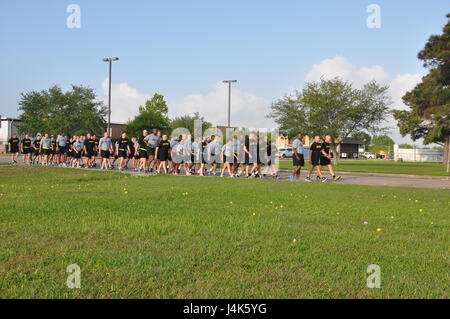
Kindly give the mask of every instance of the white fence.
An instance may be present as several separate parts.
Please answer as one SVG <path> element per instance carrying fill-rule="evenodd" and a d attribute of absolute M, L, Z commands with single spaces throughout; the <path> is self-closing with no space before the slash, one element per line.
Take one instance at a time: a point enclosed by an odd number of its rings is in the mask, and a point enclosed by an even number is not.
<path fill-rule="evenodd" d="M 400 160 L 408 162 L 443 162 L 443 150 L 421 149 L 401 149 L 397 143 L 394 147 L 394 161 L 400 161 Z"/>

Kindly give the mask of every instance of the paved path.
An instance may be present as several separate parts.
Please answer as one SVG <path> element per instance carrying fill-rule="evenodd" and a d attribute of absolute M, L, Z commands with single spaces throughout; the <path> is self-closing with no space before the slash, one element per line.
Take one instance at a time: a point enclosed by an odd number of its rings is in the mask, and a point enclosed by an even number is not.
<path fill-rule="evenodd" d="M 450 181 L 447 177 L 425 176 L 409 176 L 400 174 L 397 176 L 393 174 L 357 173 L 343 173 L 340 181 L 332 183 L 347 184 L 382 186 L 411 187 L 423 188 L 446 189 L 450 189 Z M 279 171 L 280 180 L 288 181 L 290 176 L 290 171 Z M 134 172 L 132 169 L 125 172 L 135 174 L 144 175 L 146 174 Z M 4 157 L 0 157 L 0 162 L 4 163 L 9 161 Z M 301 180 L 298 182 L 304 182 L 305 172 L 302 172 Z"/>
<path fill-rule="evenodd" d="M 427 178 L 427 176 L 422 177 L 418 178 L 406 178 L 400 175 L 398 176 L 372 176 L 359 174 L 357 175 L 352 175 L 351 173 L 347 173 L 344 175 L 342 175 L 342 179 L 335 183 L 352 184 L 363 185 L 386 186 L 409 187 L 427 188 L 431 188 L 450 189 L 450 180 L 441 179 L 431 178 Z M 281 172 L 282 179 L 288 179 L 290 174 L 289 172 Z M 303 176 L 301 180 L 304 180 Z"/>

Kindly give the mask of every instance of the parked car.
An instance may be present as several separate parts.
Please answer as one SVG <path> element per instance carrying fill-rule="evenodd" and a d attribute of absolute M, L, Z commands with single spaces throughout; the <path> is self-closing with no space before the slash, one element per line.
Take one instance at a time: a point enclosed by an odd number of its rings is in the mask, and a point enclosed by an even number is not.
<path fill-rule="evenodd" d="M 281 147 L 283 148 L 279 148 L 277 153 L 276 154 L 277 157 L 282 158 L 286 158 L 291 157 L 293 156 L 293 152 L 292 148 L 288 147 L 287 148 Z"/>
<path fill-rule="evenodd" d="M 376 157 L 376 155 L 374 153 L 370 152 L 365 152 L 361 153 L 360 157 L 362 158 L 369 159 L 375 159 Z"/>

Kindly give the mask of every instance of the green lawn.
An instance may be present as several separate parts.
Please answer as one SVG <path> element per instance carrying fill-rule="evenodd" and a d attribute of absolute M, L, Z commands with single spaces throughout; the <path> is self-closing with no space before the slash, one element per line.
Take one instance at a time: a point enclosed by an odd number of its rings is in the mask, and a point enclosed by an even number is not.
<path fill-rule="evenodd" d="M 446 174 L 446 165 L 439 163 L 425 163 L 405 162 L 401 163 L 393 161 L 356 160 L 341 160 L 335 168 L 337 171 L 354 172 L 384 173 L 399 174 L 425 175 L 446 176 L 450 176 L 450 174 Z M 280 169 L 292 169 L 292 159 L 280 161 Z M 306 168 L 310 167 L 310 162 L 305 160 Z"/>
<path fill-rule="evenodd" d="M 450 191 L 315 183 L 293 183 L 285 181 L 159 176 L 138 177 L 120 173 L 37 167 L 1 167 L 0 172 L 0 298 L 290 298 L 449 298 Z M 366 269 L 369 264 L 378 264 L 381 268 L 382 289 L 366 288 Z M 81 289 L 68 289 L 66 267 L 74 263 L 81 267 Z"/>

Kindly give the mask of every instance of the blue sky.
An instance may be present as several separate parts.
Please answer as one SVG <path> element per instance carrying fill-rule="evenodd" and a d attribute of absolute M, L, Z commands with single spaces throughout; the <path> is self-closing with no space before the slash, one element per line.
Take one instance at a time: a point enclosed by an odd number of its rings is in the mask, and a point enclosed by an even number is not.
<path fill-rule="evenodd" d="M 123 122 L 134 115 L 140 102 L 155 92 L 163 93 L 167 98 L 171 115 L 200 111 L 214 122 L 222 122 L 226 117 L 226 90 L 218 82 L 223 79 L 237 79 L 235 94 L 236 109 L 232 116 L 237 124 L 254 125 L 269 125 L 264 116 L 271 102 L 294 89 L 302 87 L 306 79 L 315 79 L 319 74 L 311 74 L 314 64 L 317 72 L 329 73 L 342 72 L 357 83 L 368 76 L 363 68 L 379 73 L 373 76 L 389 84 L 399 78 L 395 85 L 400 95 L 403 86 L 407 89 L 425 72 L 416 56 L 430 35 L 440 33 L 446 21 L 445 14 L 450 12 L 450 3 L 446 1 L 298 1 L 212 1 L 160 1 L 48 0 L 30 1 L 17 0 L 0 2 L 0 71 L 0 115 L 5 116 L 16 116 L 20 91 L 45 89 L 56 83 L 66 89 L 72 84 L 81 84 L 93 87 L 101 98 L 105 97 L 103 83 L 107 77 L 107 66 L 100 58 L 117 55 L 121 60 L 113 65 L 113 119 Z M 81 7 L 81 29 L 70 29 L 66 26 L 67 6 L 73 2 Z M 366 24 L 367 15 L 366 8 L 373 2 L 381 7 L 381 29 L 369 29 Z M 354 67 L 353 72 L 341 71 L 342 62 L 348 68 Z M 251 112 L 258 112 L 258 116 L 252 117 Z"/>

